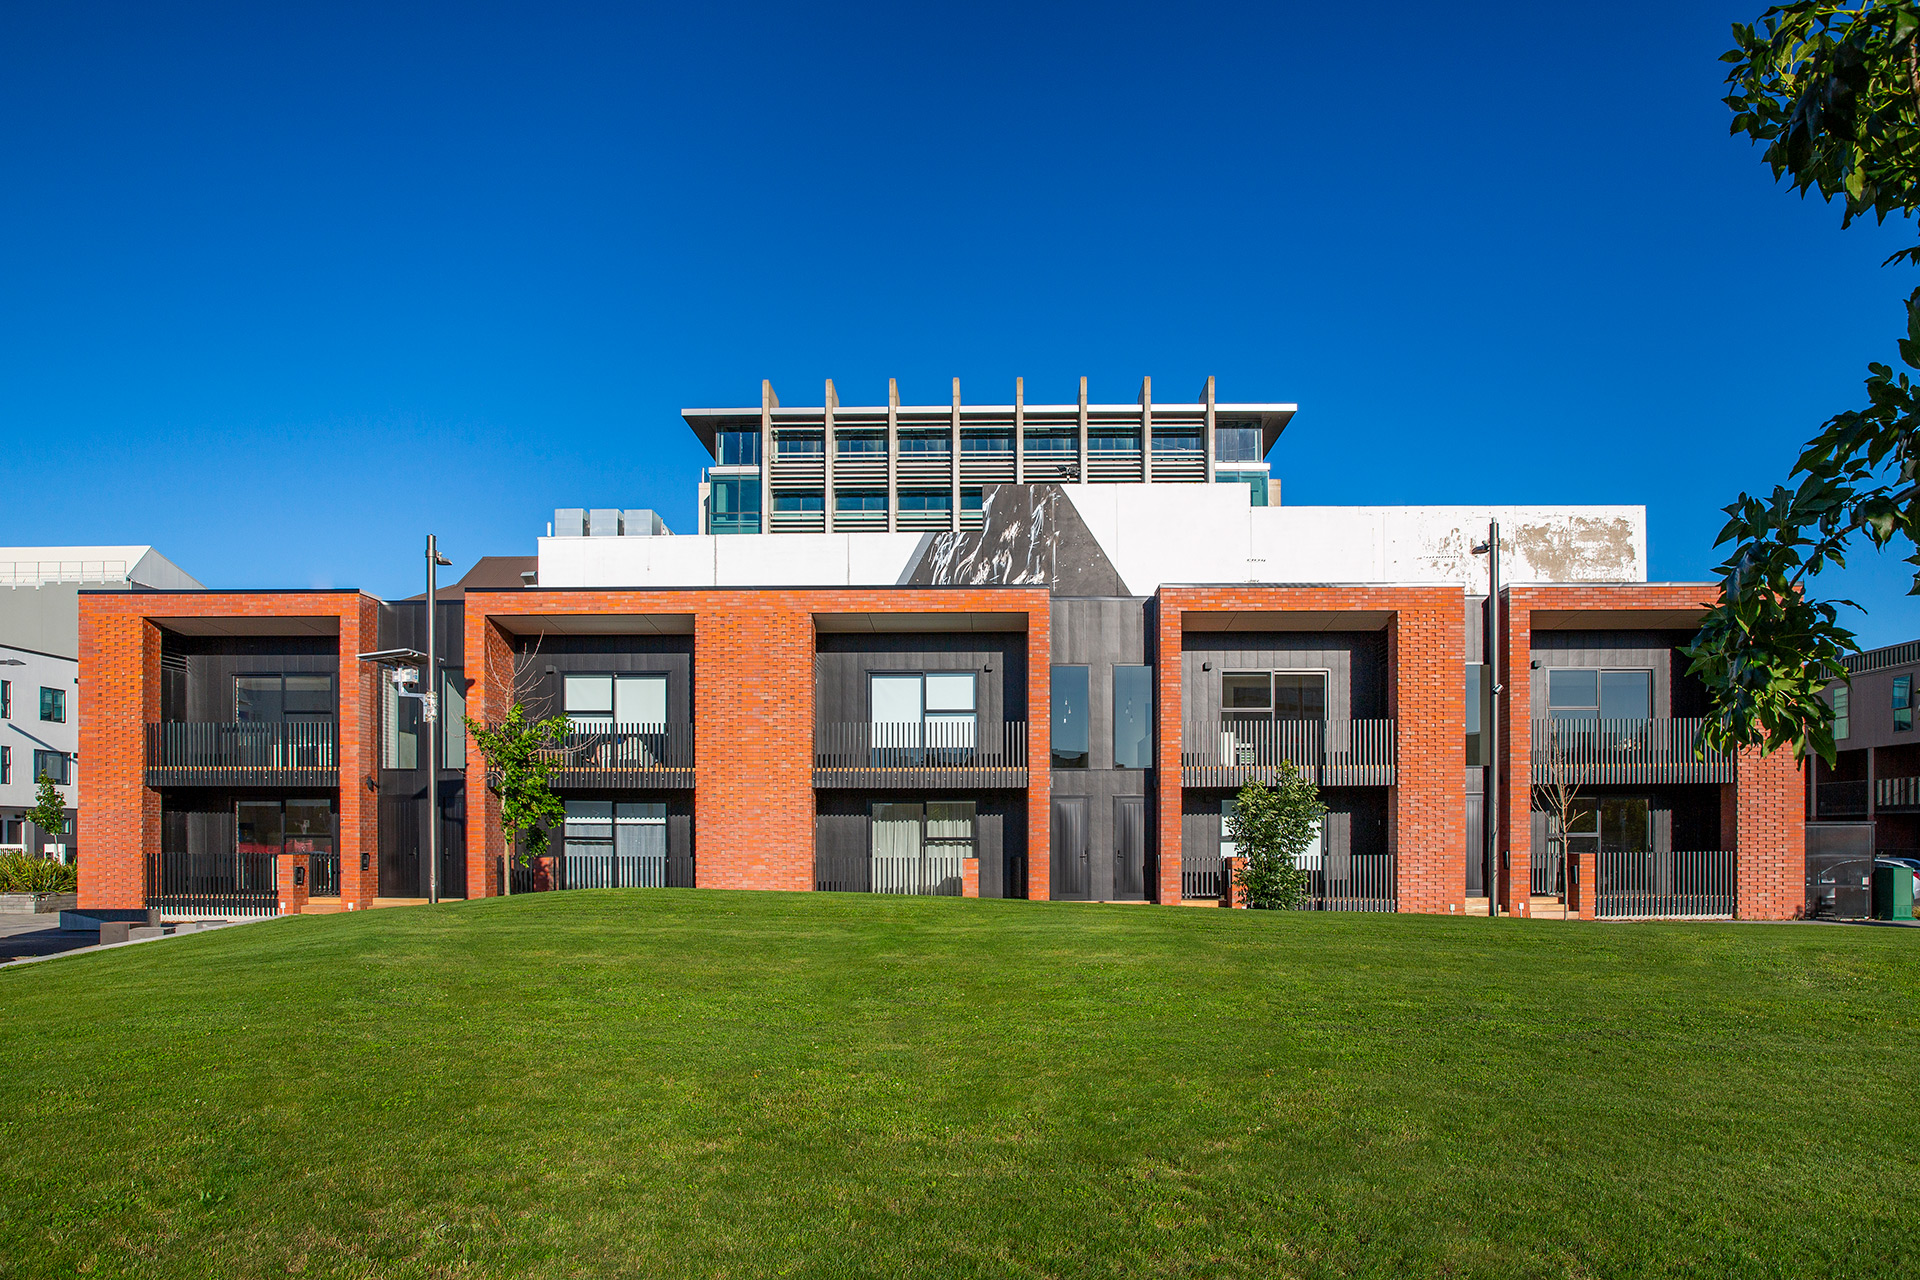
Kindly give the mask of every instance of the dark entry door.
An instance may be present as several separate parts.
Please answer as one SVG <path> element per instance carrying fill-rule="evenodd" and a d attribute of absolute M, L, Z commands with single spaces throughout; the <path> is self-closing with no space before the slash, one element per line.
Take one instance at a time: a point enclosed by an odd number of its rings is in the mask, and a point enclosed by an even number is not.
<path fill-rule="evenodd" d="M 1113 892 L 1116 900 L 1145 900 L 1146 814 L 1146 798 L 1122 796 L 1114 798 L 1114 841 Z"/>
<path fill-rule="evenodd" d="M 1055 797 L 1052 802 L 1051 843 L 1052 897 L 1056 899 L 1087 899 L 1090 892 L 1088 801 L 1087 797 Z"/>

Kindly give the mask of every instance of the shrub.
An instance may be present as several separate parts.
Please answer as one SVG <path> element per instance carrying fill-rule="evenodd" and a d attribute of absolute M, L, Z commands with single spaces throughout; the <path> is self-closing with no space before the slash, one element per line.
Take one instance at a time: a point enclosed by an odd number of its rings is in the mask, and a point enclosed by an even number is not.
<path fill-rule="evenodd" d="M 1228 826 L 1242 861 L 1239 880 L 1248 907 L 1291 910 L 1299 906 L 1308 888 L 1308 871 L 1298 865 L 1300 858 L 1311 846 L 1326 811 L 1315 786 L 1300 776 L 1292 763 L 1284 763 L 1279 781 L 1271 787 L 1251 782 L 1239 792 Z"/>
<path fill-rule="evenodd" d="M 24 852 L 0 853 L 0 893 L 61 893 L 74 891 L 77 887 L 77 872 L 75 867 L 35 856 Z"/>

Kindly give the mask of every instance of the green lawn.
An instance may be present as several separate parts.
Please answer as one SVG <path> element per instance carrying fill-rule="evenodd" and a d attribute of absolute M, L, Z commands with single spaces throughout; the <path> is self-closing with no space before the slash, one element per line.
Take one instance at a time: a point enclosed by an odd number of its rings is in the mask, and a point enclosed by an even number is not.
<path fill-rule="evenodd" d="M 11 1098 L 0 1139 L 0 1275 L 278 1276 L 901 1275 L 1893 1275 L 1920 1271 L 1920 1178 L 1913 1113 L 1920 1102 L 1920 932 L 1797 925 L 1627 925 L 1260 913 L 850 896 L 640 891 L 560 894 L 283 921 L 0 971 L 0 1075 Z"/>

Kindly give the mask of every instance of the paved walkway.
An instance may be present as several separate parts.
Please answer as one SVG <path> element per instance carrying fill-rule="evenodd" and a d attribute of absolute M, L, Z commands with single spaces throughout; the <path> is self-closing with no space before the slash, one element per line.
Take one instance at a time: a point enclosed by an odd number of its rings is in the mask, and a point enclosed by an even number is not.
<path fill-rule="evenodd" d="M 0 963 L 17 959 L 47 956 L 98 944 L 100 936 L 96 930 L 61 930 L 59 913 L 0 913 Z"/>

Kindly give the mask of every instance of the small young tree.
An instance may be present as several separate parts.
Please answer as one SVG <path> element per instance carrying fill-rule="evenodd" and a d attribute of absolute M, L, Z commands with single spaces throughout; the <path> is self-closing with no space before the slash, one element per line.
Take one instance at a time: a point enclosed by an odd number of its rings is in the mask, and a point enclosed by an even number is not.
<path fill-rule="evenodd" d="M 571 727 L 564 714 L 532 719 L 525 703 L 515 700 L 502 720 L 488 724 L 468 716 L 462 717 L 478 751 L 487 763 L 490 783 L 501 797 L 501 827 L 507 843 L 508 867 L 504 892 L 511 894 L 511 872 L 514 865 L 528 865 L 547 850 L 545 827 L 564 820 L 564 803 L 550 790 L 550 777 L 562 764 L 555 748 Z M 519 843 L 522 832 L 526 835 L 524 851 Z"/>
<path fill-rule="evenodd" d="M 1550 721 L 1540 756 L 1542 775 L 1533 787 L 1535 806 L 1549 815 L 1549 848 L 1556 848 L 1560 856 L 1562 893 L 1566 889 L 1568 840 L 1574 816 L 1582 809 L 1582 796 L 1568 738 L 1569 729 L 1558 721 Z"/>
<path fill-rule="evenodd" d="M 35 804 L 25 812 L 26 819 L 42 831 L 51 835 L 60 835 L 66 833 L 65 799 L 52 780 L 44 773 L 39 776 Z"/>
<path fill-rule="evenodd" d="M 1251 782 L 1239 792 L 1229 822 L 1229 832 L 1243 861 L 1239 881 L 1249 907 L 1275 909 L 1299 908 L 1309 886 L 1309 871 L 1300 865 L 1301 858 L 1313 844 L 1326 810 L 1316 787 L 1301 776 L 1292 763 L 1284 762 L 1277 782 L 1271 786 Z"/>

